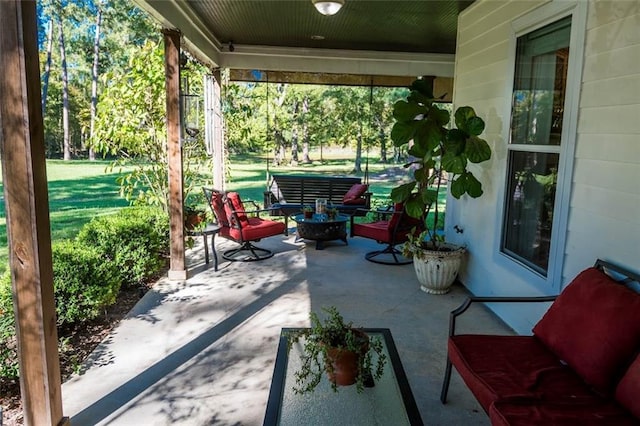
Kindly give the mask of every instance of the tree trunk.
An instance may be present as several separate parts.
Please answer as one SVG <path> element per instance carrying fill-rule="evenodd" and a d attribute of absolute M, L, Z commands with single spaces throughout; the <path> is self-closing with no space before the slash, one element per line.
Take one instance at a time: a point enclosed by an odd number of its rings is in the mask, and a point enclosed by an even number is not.
<path fill-rule="evenodd" d="M 383 124 L 380 119 L 378 124 L 380 147 L 380 162 L 384 164 L 388 163 L 387 154 L 387 148 L 384 128 Z"/>
<path fill-rule="evenodd" d="M 305 97 L 303 103 L 303 126 L 302 130 L 303 150 L 303 163 L 308 164 L 312 162 L 309 155 L 309 139 L 310 139 L 308 130 L 307 119 L 309 111 L 309 101 L 308 97 Z"/>
<path fill-rule="evenodd" d="M 362 146 L 363 128 L 361 120 L 359 123 L 357 138 L 356 153 L 353 173 L 361 173 L 362 171 L 361 162 L 362 164 Z"/>
<path fill-rule="evenodd" d="M 101 27 L 102 11 L 99 6 L 97 10 L 94 44 L 94 52 L 92 72 L 92 88 L 91 97 L 90 124 L 89 147 L 89 160 L 94 161 L 95 159 L 95 153 L 93 148 L 94 142 L 94 130 L 97 108 L 97 95 L 98 77 L 99 55 L 100 33 Z"/>
<path fill-rule="evenodd" d="M 298 164 L 298 125 L 296 124 L 293 129 L 292 133 L 291 148 L 291 156 L 290 165 L 293 166 L 297 166 Z"/>
<path fill-rule="evenodd" d="M 63 90 L 63 146 L 63 160 L 71 160 L 70 134 L 69 123 L 69 98 L 68 77 L 65 46 L 62 19 L 59 20 L 59 40 L 61 59 Z"/>
<path fill-rule="evenodd" d="M 48 24 L 47 37 L 47 56 L 46 60 L 44 73 L 43 77 L 42 96 L 42 110 L 43 120 L 46 112 L 46 105 L 48 89 L 48 84 L 51 66 L 52 57 L 53 39 L 53 20 L 50 20 Z"/>

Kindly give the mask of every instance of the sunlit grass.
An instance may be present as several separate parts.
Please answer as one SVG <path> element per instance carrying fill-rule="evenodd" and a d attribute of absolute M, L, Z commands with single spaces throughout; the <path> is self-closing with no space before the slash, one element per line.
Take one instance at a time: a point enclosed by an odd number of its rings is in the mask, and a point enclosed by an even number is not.
<path fill-rule="evenodd" d="M 89 222 L 93 217 L 114 213 L 129 203 L 119 196 L 119 186 L 115 181 L 123 170 L 109 170 L 109 161 L 98 161 L 94 162 L 77 160 L 67 162 L 59 160 L 47 160 L 47 173 L 51 231 L 51 241 L 74 237 L 85 223 Z M 313 161 L 311 164 L 286 165 L 274 166 L 271 162 L 267 165 L 267 156 L 238 156 L 230 158 L 228 183 L 226 189 L 240 192 L 243 198 L 263 203 L 263 192 L 267 189 L 267 168 L 270 174 L 318 174 L 330 176 L 357 176 L 363 179 L 368 157 L 363 153 L 362 172 L 354 174 L 354 153 L 347 149 L 324 149 L 321 160 L 319 151 L 311 151 L 310 156 Z M 390 178 L 380 178 L 382 172 L 388 168 L 402 166 L 398 164 L 379 164 L 376 157 L 369 155 L 368 167 L 373 207 L 391 204 L 389 196 L 392 188 L 398 185 L 405 176 L 402 170 Z M 4 200 L 3 195 L 0 199 L 0 272 L 4 271 L 8 263 L 7 239 Z M 441 191 L 440 211 L 444 213 L 446 191 Z M 193 195 L 200 198 L 203 205 L 205 201 L 198 187 Z M 3 191 L 1 173 L 0 175 L 0 191 Z M 207 171 L 203 171 L 205 176 L 211 175 Z"/>

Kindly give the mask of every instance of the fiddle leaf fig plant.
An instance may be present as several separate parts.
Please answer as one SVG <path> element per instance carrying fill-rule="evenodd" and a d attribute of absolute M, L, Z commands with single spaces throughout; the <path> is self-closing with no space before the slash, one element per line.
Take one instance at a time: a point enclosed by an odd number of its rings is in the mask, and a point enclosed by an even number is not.
<path fill-rule="evenodd" d="M 438 223 L 438 195 L 442 178 L 449 174 L 451 195 L 458 199 L 466 193 L 474 199 L 483 195 L 482 184 L 467 167 L 469 163 L 480 163 L 491 159 L 491 149 L 487 142 L 478 136 L 484 131 L 485 123 L 470 106 L 464 106 L 457 109 L 454 114 L 455 128 L 448 128 L 451 113 L 439 107 L 432 91 L 431 82 L 421 79 L 412 82 L 410 94 L 406 98 L 395 103 L 393 114 L 395 122 L 390 135 L 396 147 L 408 146 L 407 152 L 414 159 L 403 167 L 413 169 L 412 180 L 391 190 L 391 197 L 394 202 L 403 202 L 409 216 L 425 219 L 430 210 L 434 208 L 434 219 L 432 227 L 424 232 L 433 248 L 437 249 L 436 227 Z"/>

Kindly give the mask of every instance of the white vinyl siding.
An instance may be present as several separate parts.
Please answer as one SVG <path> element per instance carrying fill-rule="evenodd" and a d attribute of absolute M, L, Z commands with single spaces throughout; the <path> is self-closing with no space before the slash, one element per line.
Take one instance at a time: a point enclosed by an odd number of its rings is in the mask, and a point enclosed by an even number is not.
<path fill-rule="evenodd" d="M 454 106 L 471 105 L 488 124 L 483 135 L 495 151 L 489 164 L 481 169 L 480 177 L 486 194 L 478 200 L 448 200 L 446 239 L 468 245 L 469 254 L 460 279 L 475 295 L 535 295 L 560 291 L 580 271 L 593 264 L 596 258 L 602 258 L 640 272 L 640 243 L 640 1 L 590 0 L 586 5 L 586 28 L 578 110 L 573 112 L 577 121 L 570 182 L 566 185 L 568 206 L 565 242 L 559 255 L 563 262 L 560 280 L 547 289 L 519 274 L 516 268 L 506 267 L 498 251 L 502 188 L 506 174 L 508 130 L 512 84 L 509 54 L 515 43 L 511 38 L 511 25 L 515 21 L 534 14 L 544 6 L 568 3 L 564 1 L 507 1 L 479 0 L 460 15 L 454 89 Z M 538 320 L 543 310 L 519 306 L 495 311 L 519 333 L 527 333 Z M 464 229 L 464 234 L 455 234 L 454 224 Z M 586 2 L 581 0 L 575 3 L 584 6 Z"/>
<path fill-rule="evenodd" d="M 640 1 L 590 1 L 588 14 L 581 104 L 568 231 L 564 275 L 567 281 L 596 257 L 603 258 L 636 271 L 640 270 L 640 120 Z"/>

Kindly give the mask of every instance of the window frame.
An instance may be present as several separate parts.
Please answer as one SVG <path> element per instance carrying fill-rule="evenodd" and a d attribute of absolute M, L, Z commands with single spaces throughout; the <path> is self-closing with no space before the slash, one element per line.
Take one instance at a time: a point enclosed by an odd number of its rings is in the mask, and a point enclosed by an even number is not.
<path fill-rule="evenodd" d="M 503 135 L 505 135 L 505 169 L 501 177 L 499 200 L 499 213 L 496 218 L 496 260 L 501 266 L 545 292 L 553 291 L 559 292 L 561 287 L 571 194 L 580 101 L 588 3 L 582 1 L 562 2 L 549 3 L 513 20 L 511 26 L 505 86 L 505 105 L 506 117 L 503 124 Z M 511 130 L 512 100 L 515 78 L 517 38 L 569 16 L 571 17 L 571 24 L 566 92 L 564 102 L 563 126 L 561 136 L 561 146 L 544 146 L 510 143 Z M 511 151 L 557 153 L 560 157 L 552 226 L 551 243 L 546 276 L 504 251 L 504 219 L 508 205 L 507 190 L 511 165 L 510 161 Z"/>

